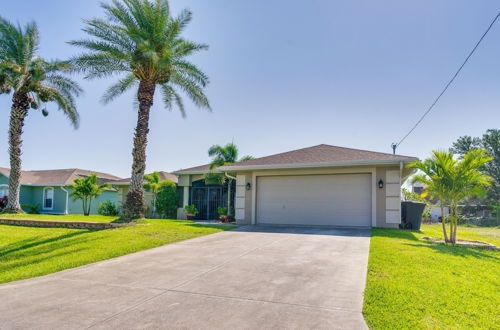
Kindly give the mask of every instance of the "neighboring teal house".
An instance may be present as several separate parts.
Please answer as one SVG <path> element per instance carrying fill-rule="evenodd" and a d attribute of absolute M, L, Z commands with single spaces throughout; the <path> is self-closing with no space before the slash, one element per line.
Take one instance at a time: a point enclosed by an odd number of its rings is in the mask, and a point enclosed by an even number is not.
<path fill-rule="evenodd" d="M 82 214 L 83 212 L 81 201 L 74 201 L 70 196 L 70 190 L 67 185 L 73 184 L 75 179 L 88 176 L 95 173 L 99 179 L 100 183 L 111 183 L 122 178 L 109 174 L 77 169 L 64 169 L 57 170 L 22 171 L 20 199 L 21 204 L 40 204 L 39 213 L 54 214 Z M 108 190 L 103 193 L 93 202 L 91 214 L 96 214 L 98 205 L 100 202 L 108 200 L 118 205 L 118 194 L 117 190 L 113 188 Z M 0 199 L 4 196 L 8 196 L 8 188 L 10 172 L 8 168 L 0 168 Z"/>

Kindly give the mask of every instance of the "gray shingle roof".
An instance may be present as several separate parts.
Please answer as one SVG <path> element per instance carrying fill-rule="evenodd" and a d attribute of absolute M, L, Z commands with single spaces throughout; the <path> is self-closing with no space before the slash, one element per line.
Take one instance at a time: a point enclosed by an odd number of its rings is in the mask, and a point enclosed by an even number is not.
<path fill-rule="evenodd" d="M 99 179 L 100 183 L 103 183 L 121 179 L 121 178 L 107 173 L 78 169 L 59 169 L 57 170 L 47 170 L 25 171 L 21 171 L 21 184 L 28 185 L 66 185 L 73 184 L 75 179 L 88 176 L 91 174 L 95 174 Z M 0 173 L 6 176 L 10 176 L 10 170 L 7 168 L 0 168 Z"/>
<path fill-rule="evenodd" d="M 261 166 L 297 165 L 332 164 L 339 163 L 337 164 L 362 163 L 374 163 L 378 162 L 382 163 L 386 162 L 397 161 L 409 162 L 418 159 L 414 157 L 406 156 L 348 148 L 322 144 L 315 146 L 277 154 L 237 163 L 225 166 L 231 168 Z"/>
<path fill-rule="evenodd" d="M 207 164 L 199 166 L 183 169 L 173 172 L 176 174 L 182 174 L 205 173 L 210 171 L 209 167 L 210 165 L 210 164 Z"/>

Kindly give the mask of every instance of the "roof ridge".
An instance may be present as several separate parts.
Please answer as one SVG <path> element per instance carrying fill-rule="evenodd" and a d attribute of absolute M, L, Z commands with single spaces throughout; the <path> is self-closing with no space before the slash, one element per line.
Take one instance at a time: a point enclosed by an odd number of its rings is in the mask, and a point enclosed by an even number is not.
<path fill-rule="evenodd" d="M 388 153 L 376 151 L 368 150 L 364 149 L 352 148 L 339 146 L 326 144 L 321 144 L 317 146 L 319 146 L 323 145 L 326 146 L 339 148 L 344 149 L 361 151 L 365 152 L 369 152 L 386 155 L 395 156 L 410 157 L 411 159 L 411 156 L 407 156 L 405 155 Z"/>

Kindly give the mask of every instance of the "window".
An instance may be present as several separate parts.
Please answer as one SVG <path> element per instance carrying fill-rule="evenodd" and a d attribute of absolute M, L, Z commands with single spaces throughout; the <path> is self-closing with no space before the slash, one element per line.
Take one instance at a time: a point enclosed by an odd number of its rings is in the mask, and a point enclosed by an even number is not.
<path fill-rule="evenodd" d="M 6 185 L 0 185 L 0 199 L 4 198 L 4 197 L 9 195 L 9 187 Z"/>
<path fill-rule="evenodd" d="M 52 187 L 48 187 L 43 189 L 43 209 L 48 210 L 52 210 L 53 208 L 54 189 Z"/>

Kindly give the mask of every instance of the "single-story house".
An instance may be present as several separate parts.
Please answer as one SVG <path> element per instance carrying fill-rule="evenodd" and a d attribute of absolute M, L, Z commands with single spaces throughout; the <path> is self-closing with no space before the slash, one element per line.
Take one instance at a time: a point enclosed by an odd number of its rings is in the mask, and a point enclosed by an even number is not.
<path fill-rule="evenodd" d="M 236 177 L 235 197 L 234 204 L 237 224 L 304 225 L 360 227 L 397 227 L 401 220 L 401 184 L 414 171 L 404 166 L 418 158 L 321 144 L 315 146 L 223 166 L 218 169 Z M 212 201 L 211 187 L 203 187 L 201 182 L 203 175 L 209 172 L 208 166 L 204 165 L 174 172 L 179 177 L 178 186 L 183 188 L 183 205 L 196 203 L 197 188 L 202 187 L 207 191 L 202 196 L 208 204 Z M 182 209 L 179 209 L 179 217 L 184 217 Z"/>
<path fill-rule="evenodd" d="M 109 182 L 117 191 L 117 205 L 120 206 L 124 204 L 129 189 L 131 178 L 122 179 L 113 181 L 114 182 Z M 175 175 L 164 171 L 159 171 L 160 179 L 161 181 L 165 180 L 169 180 L 177 184 L 179 178 Z M 151 214 L 152 204 L 152 193 L 148 191 L 144 192 L 145 203 L 148 209 L 147 208 L 146 214 L 149 215 Z"/>
<path fill-rule="evenodd" d="M 71 189 L 67 186 L 74 183 L 74 179 L 85 177 L 95 173 L 98 178 L 100 183 L 110 183 L 121 178 L 110 174 L 78 169 L 63 169 L 59 170 L 48 170 L 22 171 L 21 178 L 20 203 L 32 205 L 40 204 L 40 213 L 53 214 L 79 214 L 83 213 L 81 201 L 74 201 L 70 196 Z M 117 204 L 118 198 L 118 194 L 116 189 L 110 189 L 105 191 L 93 201 L 91 210 L 91 214 L 96 214 L 98 205 L 102 201 L 110 201 Z M 8 196 L 9 190 L 9 183 L 10 169 L 0 167 L 0 198 Z"/>
<path fill-rule="evenodd" d="M 199 213 L 194 218 L 208 220 L 218 219 L 218 207 L 228 207 L 228 185 L 212 184 L 206 184 L 205 179 L 205 175 L 209 173 L 223 173 L 217 169 L 210 169 L 210 164 L 206 164 L 199 166 L 180 170 L 172 173 L 178 176 L 178 195 L 180 206 L 195 205 Z M 234 208 L 236 189 L 236 182 L 232 179 L 231 192 L 232 198 L 230 202 L 230 207 Z M 179 207 L 177 215 L 178 219 L 187 219 L 182 207 Z"/>

